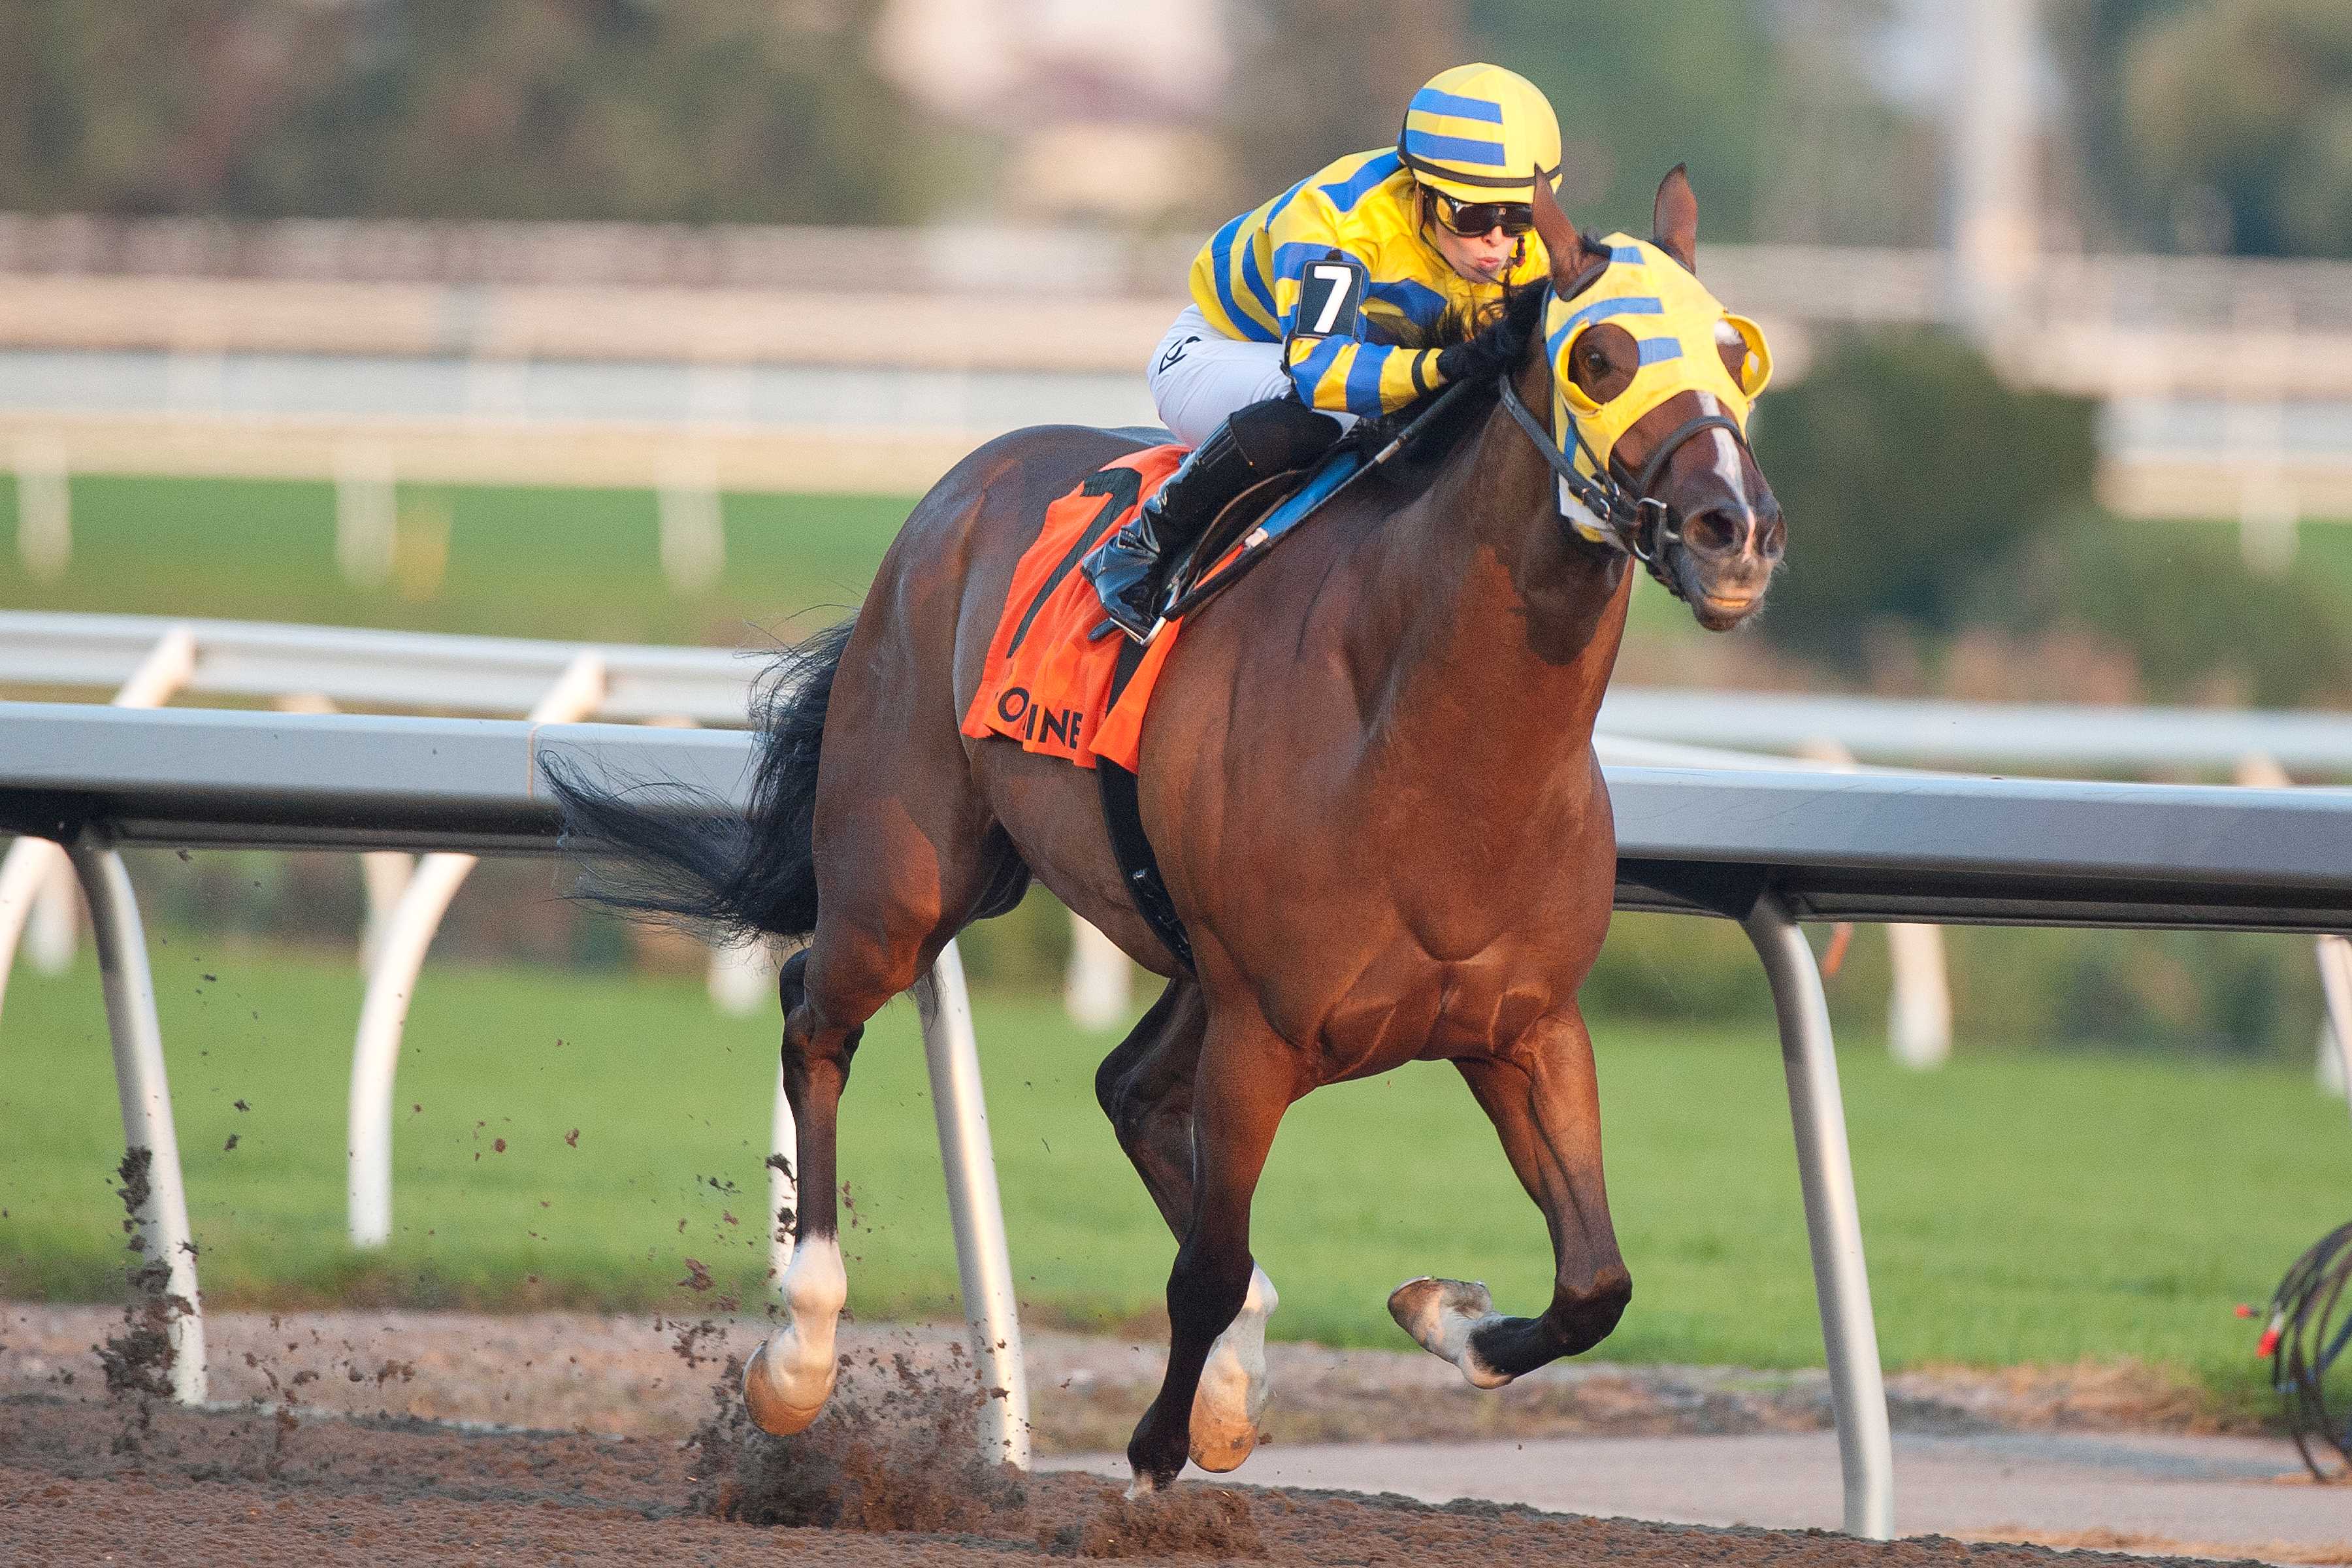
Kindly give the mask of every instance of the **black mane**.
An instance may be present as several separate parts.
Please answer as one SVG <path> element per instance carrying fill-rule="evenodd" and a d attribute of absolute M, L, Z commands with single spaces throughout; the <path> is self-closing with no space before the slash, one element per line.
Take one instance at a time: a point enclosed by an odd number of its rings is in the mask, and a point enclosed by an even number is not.
<path fill-rule="evenodd" d="M 1380 479 L 1401 502 L 1428 487 L 1452 452 L 1471 433 L 1481 427 L 1499 399 L 1500 377 L 1488 377 L 1438 405 L 1454 387 L 1444 388 L 1379 421 L 1359 426 L 1351 437 L 1377 451 L 1425 414 L 1434 416 L 1383 468 Z M 1539 315 L 1548 289 L 1538 283 L 1509 291 L 1497 312 L 1490 308 L 1483 320 L 1473 322 L 1458 310 L 1450 310 L 1441 320 L 1429 346 L 1448 346 L 1501 328 L 1505 321 L 1522 327 L 1532 336 L 1541 331 Z"/>

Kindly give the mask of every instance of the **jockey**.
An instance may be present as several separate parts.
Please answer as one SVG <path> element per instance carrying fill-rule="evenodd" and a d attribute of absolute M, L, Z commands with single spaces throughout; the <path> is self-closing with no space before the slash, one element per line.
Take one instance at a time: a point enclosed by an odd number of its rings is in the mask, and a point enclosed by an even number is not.
<path fill-rule="evenodd" d="M 1193 451 L 1137 515 L 1084 563 L 1113 621 L 1135 638 L 1148 641 L 1159 622 L 1169 565 L 1197 540 L 1224 506 L 1259 479 L 1308 464 L 1350 423 L 1393 412 L 1454 380 L 1502 368 L 1507 348 L 1490 336 L 1433 348 L 1441 334 L 1463 338 L 1486 321 L 1507 289 L 1546 279 L 1549 263 L 1532 225 L 1533 178 L 1557 179 L 1561 144 L 1556 116 L 1542 92 L 1521 76 L 1490 64 L 1467 64 L 1441 72 L 1412 97 L 1396 146 L 1343 157 L 1216 231 L 1191 268 L 1192 304 L 1180 314 L 1156 352 L 1148 378 L 1160 420 Z"/>

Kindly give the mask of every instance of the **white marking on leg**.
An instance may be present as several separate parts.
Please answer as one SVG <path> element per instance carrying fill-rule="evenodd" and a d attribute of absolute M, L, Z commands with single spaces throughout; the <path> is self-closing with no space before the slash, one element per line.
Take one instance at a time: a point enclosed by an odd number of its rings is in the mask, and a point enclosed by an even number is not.
<path fill-rule="evenodd" d="M 1256 1446 L 1258 1425 L 1269 1394 L 1265 1355 L 1265 1332 L 1267 1321 L 1280 1298 L 1264 1270 L 1254 1268 L 1248 1291 L 1240 1312 L 1213 1343 L 1202 1371 L 1190 1418 L 1190 1450 L 1192 1462 L 1207 1472 L 1221 1473 L 1235 1469 Z"/>
<path fill-rule="evenodd" d="M 836 1326 L 846 1299 L 846 1279 L 837 1235 L 806 1237 L 794 1251 L 782 1283 L 785 1321 L 753 1355 L 744 1371 L 745 1398 L 754 1420 L 764 1430 L 782 1436 L 803 1430 L 814 1421 L 833 1390 L 837 1366 L 835 1350 Z"/>
<path fill-rule="evenodd" d="M 1495 1309 L 1486 1284 L 1422 1277 L 1401 1285 L 1388 1300 L 1391 1316 L 1420 1345 L 1459 1368 L 1473 1385 L 1482 1388 L 1498 1388 L 1513 1380 L 1512 1375 L 1488 1365 L 1471 1345 L 1472 1335 L 1480 1328 L 1504 1321 Z"/>

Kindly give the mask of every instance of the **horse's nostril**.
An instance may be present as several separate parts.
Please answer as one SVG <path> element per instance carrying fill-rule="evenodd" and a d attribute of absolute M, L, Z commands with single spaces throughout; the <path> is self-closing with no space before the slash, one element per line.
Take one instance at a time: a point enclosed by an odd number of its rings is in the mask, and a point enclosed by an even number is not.
<path fill-rule="evenodd" d="M 1692 548 L 1709 554 L 1729 553 L 1737 549 L 1742 533 L 1739 520 L 1730 513 L 1711 509 L 1696 513 L 1686 521 L 1684 532 L 1685 541 Z"/>

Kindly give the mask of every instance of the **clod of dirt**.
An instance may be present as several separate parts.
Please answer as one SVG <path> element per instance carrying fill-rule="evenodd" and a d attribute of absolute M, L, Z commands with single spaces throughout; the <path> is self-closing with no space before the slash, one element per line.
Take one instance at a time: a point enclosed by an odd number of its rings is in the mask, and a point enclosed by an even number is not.
<path fill-rule="evenodd" d="M 169 1291 L 170 1269 L 165 1260 L 145 1258 L 145 1239 L 138 1234 L 139 1217 L 152 1198 L 152 1149 L 132 1146 L 118 1166 L 119 1195 L 125 1210 L 126 1250 L 141 1260 L 126 1269 L 127 1296 L 121 1330 L 92 1349 L 100 1361 L 110 1399 L 124 1403 L 124 1422 L 112 1445 L 116 1453 L 136 1454 L 152 1429 L 154 1403 L 171 1396 L 175 1353 L 169 1329 L 176 1317 L 192 1310 L 190 1301 Z"/>
<path fill-rule="evenodd" d="M 692 1325 L 677 1324 L 676 1337 L 672 1343 L 673 1352 L 682 1360 L 689 1370 L 698 1369 L 707 1363 L 721 1359 L 716 1352 L 706 1353 L 702 1348 L 707 1342 L 721 1339 L 725 1331 L 715 1320 L 705 1319 Z"/>
<path fill-rule="evenodd" d="M 741 1361 L 730 1355 L 713 1392 L 716 1413 L 688 1441 L 698 1452 L 691 1506 L 698 1511 L 746 1524 L 975 1534 L 1026 1529 L 1026 1492 L 1014 1472 L 980 1459 L 975 1415 L 988 1398 L 975 1384 L 960 1385 L 917 1367 L 902 1353 L 854 1367 L 845 1356 L 844 1375 L 824 1415 L 805 1432 L 778 1438 L 755 1427 L 740 1397 Z"/>
<path fill-rule="evenodd" d="M 1069 1526 L 1044 1543 L 1049 1550 L 1070 1551 L 1089 1558 L 1158 1557 L 1171 1555 L 1202 1555 L 1223 1559 L 1264 1557 L 1266 1552 L 1246 1498 L 1235 1490 L 1192 1485 L 1130 1501 L 1116 1490 L 1108 1490 L 1096 1512 L 1074 1531 Z"/>

